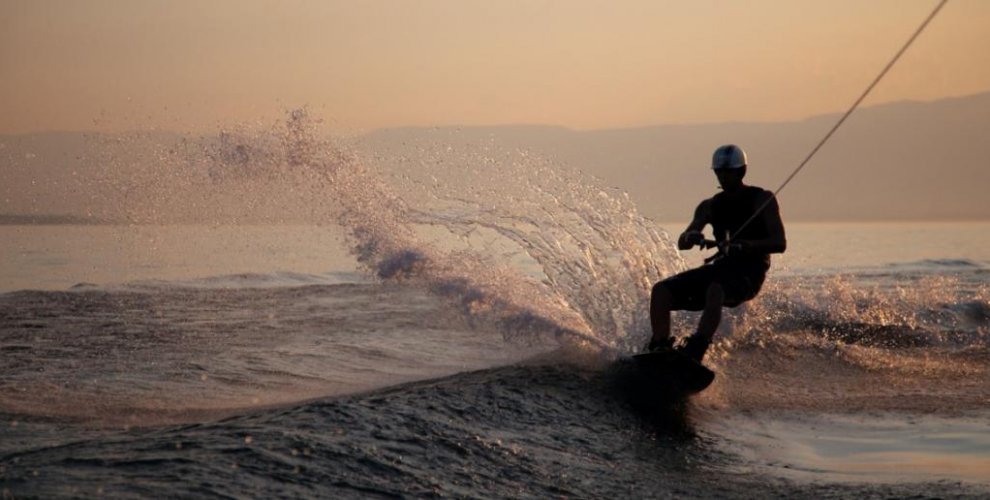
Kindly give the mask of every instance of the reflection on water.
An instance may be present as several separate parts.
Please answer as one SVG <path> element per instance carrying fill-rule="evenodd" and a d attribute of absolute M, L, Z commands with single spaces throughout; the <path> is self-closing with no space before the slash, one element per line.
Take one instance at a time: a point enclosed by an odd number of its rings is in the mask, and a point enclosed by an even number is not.
<path fill-rule="evenodd" d="M 0 292 L 21 289 L 64 289 L 79 283 L 116 284 L 147 280 L 185 280 L 245 273 L 265 273 L 286 272 L 309 274 L 356 271 L 357 265 L 344 247 L 341 229 L 328 225 L 250 225 L 228 226 L 190 225 L 152 226 L 39 225 L 33 226 L 0 225 L 0 252 L 6 256 L 0 264 Z M 788 223 L 789 244 L 787 254 L 775 256 L 773 272 L 780 274 L 852 270 L 861 271 L 863 267 L 884 268 L 895 264 L 944 265 L 967 263 L 990 269 L 990 222 L 907 222 L 901 223 Z M 687 251 L 682 253 L 689 266 L 700 265 L 707 252 Z M 678 233 L 684 223 L 657 223 L 659 227 Z"/>
<path fill-rule="evenodd" d="M 229 226 L 190 225 L 150 226 L 37 225 L 33 226 L 0 226 L 0 251 L 5 257 L 0 266 L 0 292 L 24 289 L 61 290 L 82 283 L 110 285 L 150 280 L 174 281 L 250 273 L 258 274 L 282 272 L 317 275 L 332 272 L 355 272 L 356 264 L 343 247 L 340 230 L 330 226 L 279 226 L 275 225 Z"/>
<path fill-rule="evenodd" d="M 953 479 L 990 485 L 990 436 L 986 431 L 987 414 L 965 417 L 947 417 L 911 414 L 839 415 L 794 415 L 751 415 L 747 418 L 731 417 L 711 423 L 716 428 L 732 428 L 735 442 L 730 444 L 740 453 L 751 458 L 750 467 L 768 467 L 795 479 L 858 482 L 927 481 L 942 479 Z"/>

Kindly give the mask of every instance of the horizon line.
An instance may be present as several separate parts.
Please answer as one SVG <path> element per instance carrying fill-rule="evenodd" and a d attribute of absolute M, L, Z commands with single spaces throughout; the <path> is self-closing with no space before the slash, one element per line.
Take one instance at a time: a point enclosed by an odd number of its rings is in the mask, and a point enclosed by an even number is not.
<path fill-rule="evenodd" d="M 841 115 L 844 111 L 838 110 L 815 114 L 800 118 L 785 120 L 748 120 L 744 119 L 701 122 L 673 122 L 597 128 L 581 128 L 549 123 L 499 123 L 470 125 L 453 123 L 447 124 L 417 125 L 393 125 L 364 129 L 354 128 L 352 133 L 339 135 L 358 137 L 384 131 L 434 129 L 539 128 L 558 129 L 579 133 L 610 131 L 624 131 L 670 127 L 693 127 L 743 125 L 770 125 L 799 123 Z M 115 131 L 103 131 L 95 129 L 41 129 L 17 132 L 0 132 L 0 137 L 22 137 L 36 135 L 59 134 L 87 134 L 108 135 L 138 133 L 184 134 L 191 133 L 205 135 L 216 133 L 224 129 L 218 128 L 207 131 L 182 131 L 157 127 L 120 129 Z M 990 96 L 990 89 L 978 92 L 932 99 L 903 99 L 872 104 L 862 107 L 859 111 L 902 105 L 924 105 L 942 102 Z M 295 109 L 307 109 L 305 105 Z M 232 126 L 239 126 L 236 121 Z M 286 113 L 293 111 L 286 109 Z"/>

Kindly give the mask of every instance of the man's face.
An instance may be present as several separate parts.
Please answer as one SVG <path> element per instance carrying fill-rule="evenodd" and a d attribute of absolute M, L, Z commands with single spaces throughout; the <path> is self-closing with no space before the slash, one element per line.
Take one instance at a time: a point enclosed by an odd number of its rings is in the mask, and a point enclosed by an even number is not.
<path fill-rule="evenodd" d="M 725 190 L 732 190 L 742 185 L 743 169 L 716 169 L 714 171 L 721 187 Z"/>

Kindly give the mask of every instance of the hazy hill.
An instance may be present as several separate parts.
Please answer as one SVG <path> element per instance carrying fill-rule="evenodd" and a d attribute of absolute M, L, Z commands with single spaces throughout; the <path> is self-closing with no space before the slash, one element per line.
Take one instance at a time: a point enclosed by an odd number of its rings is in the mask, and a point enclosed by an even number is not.
<path fill-rule="evenodd" d="M 990 143 L 990 92 L 976 95 L 929 102 L 902 102 L 859 109 L 780 195 L 785 214 L 791 220 L 914 219 L 990 219 L 990 158 L 985 154 Z M 708 167 L 712 150 L 722 143 L 736 143 L 747 149 L 751 165 L 748 182 L 775 190 L 841 115 L 837 114 L 784 123 L 737 123 L 694 125 L 668 125 L 633 129 L 576 131 L 558 127 L 515 126 L 448 128 L 408 128 L 383 130 L 367 135 L 360 144 L 366 151 L 396 151 L 438 141 L 492 141 L 505 147 L 518 148 L 552 156 L 556 160 L 601 178 L 608 184 L 628 191 L 644 213 L 661 220 L 687 220 L 699 200 L 716 192 L 717 184 Z"/>
<path fill-rule="evenodd" d="M 976 219 L 990 219 L 990 160 L 986 154 L 990 140 L 990 93 L 930 102 L 902 102 L 860 109 L 780 195 L 787 220 Z M 729 141 L 743 146 L 751 156 L 748 182 L 775 190 L 838 118 L 838 114 L 787 123 L 738 123 L 660 126 L 612 130 L 575 131 L 559 127 L 530 126 L 411 128 L 381 130 L 355 139 L 353 144 L 368 162 L 380 161 L 443 144 L 493 144 L 500 148 L 522 149 L 597 176 L 607 184 L 628 191 L 644 214 L 659 220 L 688 220 L 697 201 L 716 192 L 717 185 L 708 165 L 713 148 Z M 140 203 L 139 194 L 121 193 L 145 178 L 160 180 L 165 176 L 140 174 L 160 168 L 161 160 L 180 141 L 195 153 L 212 139 L 157 132 L 132 134 L 123 139 L 102 135 L 64 132 L 0 137 L 0 214 L 37 216 L 50 214 L 106 221 L 117 220 L 115 205 L 123 201 Z M 237 212 L 217 219 L 248 220 Z M 180 220 L 197 216 L 191 211 Z"/>
<path fill-rule="evenodd" d="M 32 134 L 0 136 L 0 215 L 0 224 L 64 224 L 121 222 L 116 205 L 128 197 L 127 187 L 133 185 L 138 173 L 155 165 L 160 157 L 162 148 L 181 140 L 177 134 L 161 132 L 145 132 L 114 136 L 91 133 L 69 132 L 51 132 Z"/>

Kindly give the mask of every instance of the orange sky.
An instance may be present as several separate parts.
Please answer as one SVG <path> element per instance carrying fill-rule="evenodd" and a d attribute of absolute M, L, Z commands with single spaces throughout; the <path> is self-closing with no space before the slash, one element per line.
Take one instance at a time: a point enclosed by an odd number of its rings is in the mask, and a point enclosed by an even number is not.
<path fill-rule="evenodd" d="M 234 123 L 270 121 L 285 109 L 306 105 L 336 128 L 353 131 L 399 125 L 553 124 L 585 129 L 672 123 L 794 119 L 847 108 L 936 4 L 934 0 L 723 1 L 449 0 L 296 1 L 105 1 L 0 0 L 0 133 L 60 130 L 147 128 L 206 131 Z M 926 100 L 990 90 L 990 1 L 952 0 L 866 103 L 908 99 Z"/>

